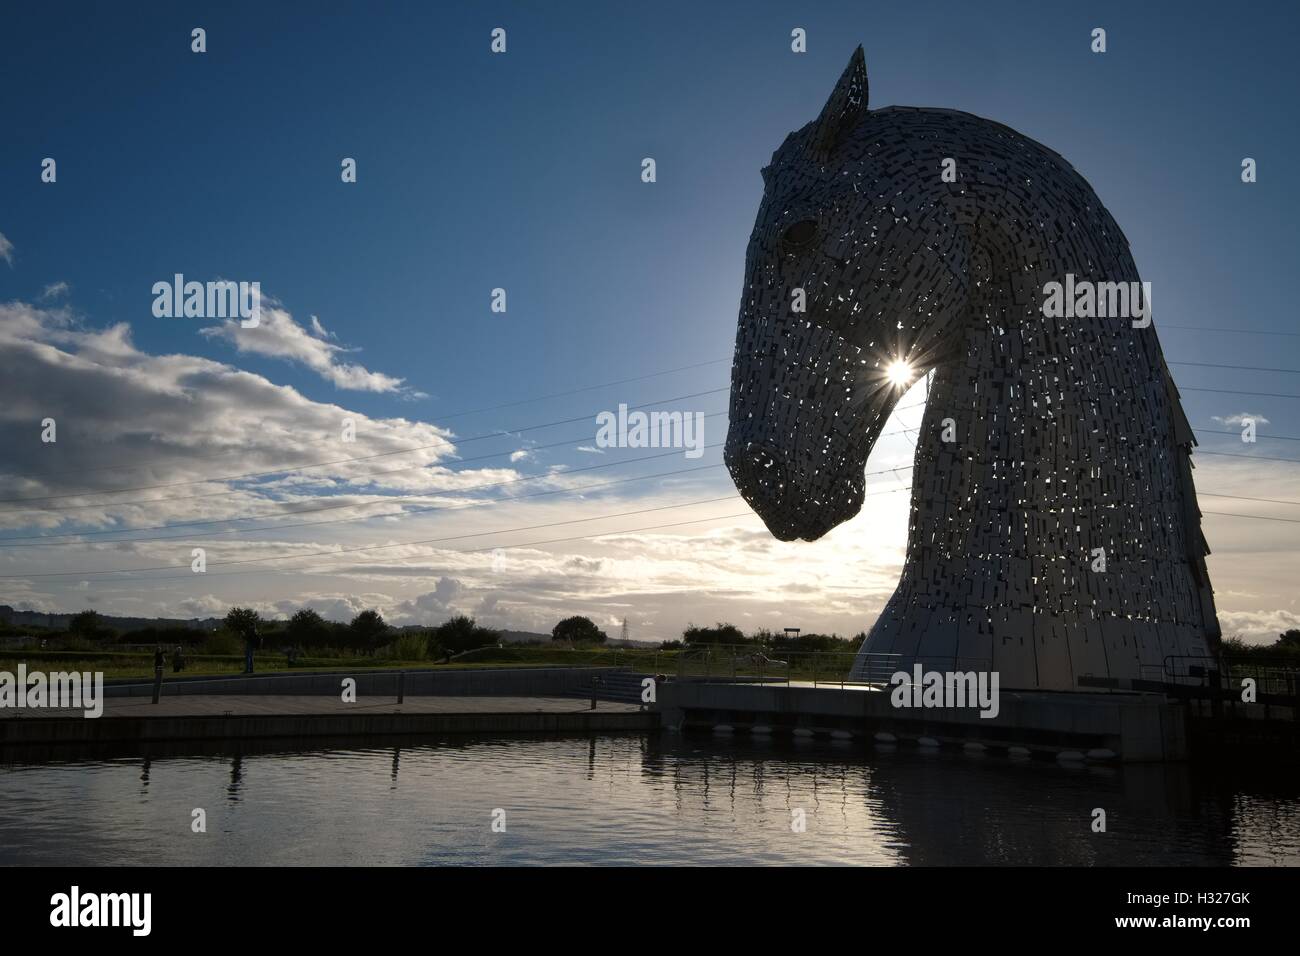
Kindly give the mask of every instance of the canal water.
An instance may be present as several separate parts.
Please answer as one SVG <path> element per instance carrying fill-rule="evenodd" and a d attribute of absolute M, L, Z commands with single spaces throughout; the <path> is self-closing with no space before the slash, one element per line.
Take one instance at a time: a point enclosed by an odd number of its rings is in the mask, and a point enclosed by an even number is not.
<path fill-rule="evenodd" d="M 0 760 L 0 864 L 163 865 L 732 864 L 962 865 L 967 864 L 1114 865 L 1300 865 L 1300 786 L 1294 777 L 1267 778 L 1249 768 L 1194 770 L 1185 766 L 1068 767 L 999 757 L 819 743 L 799 744 L 706 738 L 631 735 L 590 738 L 461 739 L 367 746 L 275 745 L 224 751 L 164 750 L 126 757 L 10 752 Z M 206 833 L 192 832 L 198 809 L 204 810 Z M 1105 812 L 1105 832 L 1094 832 L 1097 809 Z"/>

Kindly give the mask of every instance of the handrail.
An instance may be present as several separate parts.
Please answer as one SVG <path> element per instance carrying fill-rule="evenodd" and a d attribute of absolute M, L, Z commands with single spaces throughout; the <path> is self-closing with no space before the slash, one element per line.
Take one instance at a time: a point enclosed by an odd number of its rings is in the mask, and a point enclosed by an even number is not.
<path fill-rule="evenodd" d="M 819 651 L 783 650 L 755 645 L 706 644 L 689 648 L 677 655 L 677 675 L 679 679 L 695 677 L 791 684 L 797 682 L 809 682 L 815 687 L 824 685 L 851 686 L 878 686 L 888 684 L 895 673 L 904 670 L 909 673 L 914 665 L 920 664 L 924 670 L 982 671 L 989 668 L 988 658 L 932 656 L 909 657 L 896 653 L 864 653 L 852 651 Z"/>

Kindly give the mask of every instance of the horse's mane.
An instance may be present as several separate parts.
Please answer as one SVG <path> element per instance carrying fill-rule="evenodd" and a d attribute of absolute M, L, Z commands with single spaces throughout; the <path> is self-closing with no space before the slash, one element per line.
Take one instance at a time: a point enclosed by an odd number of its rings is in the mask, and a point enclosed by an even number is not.
<path fill-rule="evenodd" d="M 998 177 L 1007 178 L 1005 170 L 997 169 L 998 159 L 1009 163 L 1015 153 L 1029 153 L 1044 165 L 1043 174 L 1055 174 L 1071 180 L 1073 187 L 1091 200 L 1087 216 L 1080 216 L 1082 226 L 1091 230 L 1113 230 L 1112 243 L 1118 236 L 1129 264 L 1132 260 L 1125 234 L 1085 178 L 1060 153 L 1014 129 L 996 121 L 967 112 L 941 108 L 893 106 L 865 111 L 847 137 L 862 149 L 881 133 L 873 121 L 881 120 L 912 126 L 925 137 L 932 123 L 936 144 L 951 136 L 953 123 L 981 136 L 981 145 L 987 147 L 974 174 L 992 183 Z M 1203 530 L 1192 473 L 1192 451 L 1197 442 L 1161 348 L 1154 321 L 1150 328 L 1138 332 L 1150 334 L 1144 345 L 1152 366 L 1158 369 L 1170 413 L 1177 488 L 1181 500 L 1187 563 L 1196 584 L 1207 642 L 1213 651 L 1219 648 L 1221 635 L 1205 558 L 1210 552 Z M 1115 282 L 1129 277 L 1116 275 Z M 1138 278 L 1135 264 L 1132 278 Z M 1094 236 L 1099 245 L 1104 240 Z"/>

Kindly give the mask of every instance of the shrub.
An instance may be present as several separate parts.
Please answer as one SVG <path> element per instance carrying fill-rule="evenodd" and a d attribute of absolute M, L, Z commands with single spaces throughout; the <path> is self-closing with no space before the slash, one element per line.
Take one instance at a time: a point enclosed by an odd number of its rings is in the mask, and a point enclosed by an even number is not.
<path fill-rule="evenodd" d="M 427 659 L 430 655 L 430 644 L 429 635 L 424 632 L 405 632 L 400 635 L 385 648 L 385 656 L 401 661 L 419 661 Z"/>
<path fill-rule="evenodd" d="M 241 655 L 244 649 L 244 643 L 238 636 L 226 631 L 217 631 L 209 634 L 200 646 L 201 653 L 211 655 Z"/>

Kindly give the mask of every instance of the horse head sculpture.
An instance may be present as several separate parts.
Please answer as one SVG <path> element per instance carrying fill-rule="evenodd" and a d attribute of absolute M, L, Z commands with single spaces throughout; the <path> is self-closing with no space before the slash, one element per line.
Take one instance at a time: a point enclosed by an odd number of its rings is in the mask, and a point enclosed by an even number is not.
<path fill-rule="evenodd" d="M 934 374 L 915 456 L 907 554 L 900 584 L 871 631 L 860 655 L 892 654 L 901 664 L 951 662 L 999 670 L 1003 687 L 1079 689 L 1079 678 L 1156 676 L 1170 657 L 1209 655 L 1219 635 L 1190 469 L 1191 434 L 1147 311 L 1142 314 L 1139 277 L 1121 231 L 1084 179 L 1058 154 L 1002 125 L 958 111 L 899 107 L 869 110 L 865 59 L 859 46 L 817 120 L 789 135 L 762 172 L 765 190 L 748 248 L 733 370 L 725 461 L 738 489 L 778 540 L 815 540 L 858 513 L 864 500 L 866 461 L 906 386 L 921 375 Z M 1050 284 L 1089 292 L 1087 308 L 1044 309 Z"/>

